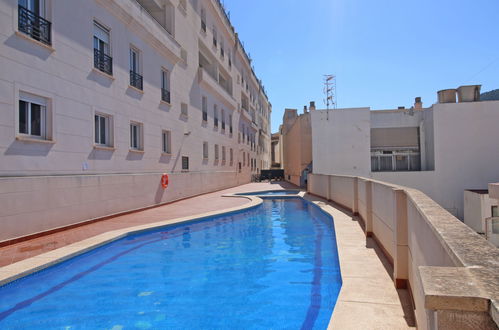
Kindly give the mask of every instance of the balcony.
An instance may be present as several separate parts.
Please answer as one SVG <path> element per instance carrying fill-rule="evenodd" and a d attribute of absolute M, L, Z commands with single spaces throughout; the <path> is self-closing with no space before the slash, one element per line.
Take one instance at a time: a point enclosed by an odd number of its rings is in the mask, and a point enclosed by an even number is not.
<path fill-rule="evenodd" d="M 38 15 L 22 6 L 18 6 L 18 27 L 19 31 L 29 36 L 34 39 L 43 43 L 47 45 L 51 45 L 51 22 L 50 22 Z"/>
<path fill-rule="evenodd" d="M 162 88 L 161 89 L 161 100 L 167 103 L 171 103 L 170 91 L 166 89 Z"/>
<path fill-rule="evenodd" d="M 107 74 L 112 76 L 113 74 L 112 61 L 112 57 L 97 49 L 94 49 L 94 67 L 99 70 Z"/>
<path fill-rule="evenodd" d="M 236 100 L 232 96 L 230 92 L 227 87 L 222 85 L 216 77 L 216 73 L 202 67 L 198 67 L 198 80 L 201 86 L 210 92 L 220 100 L 227 108 L 232 109 L 236 109 L 237 105 Z"/>
<path fill-rule="evenodd" d="M 130 71 L 130 85 L 140 90 L 143 90 L 143 77 L 139 74 L 133 71 Z"/>
<path fill-rule="evenodd" d="M 117 0 L 95 0 L 96 3 L 124 24 L 133 30 L 135 34 L 140 35 L 141 39 L 157 50 L 161 54 L 174 64 L 182 60 L 181 55 L 181 46 L 170 33 L 167 26 L 163 26 L 165 22 L 160 22 L 145 8 L 141 4 L 145 4 L 146 7 L 153 6 L 153 2 L 157 2 L 155 6 L 161 5 L 161 1 L 148 0 L 144 1 L 130 0 L 121 1 Z"/>

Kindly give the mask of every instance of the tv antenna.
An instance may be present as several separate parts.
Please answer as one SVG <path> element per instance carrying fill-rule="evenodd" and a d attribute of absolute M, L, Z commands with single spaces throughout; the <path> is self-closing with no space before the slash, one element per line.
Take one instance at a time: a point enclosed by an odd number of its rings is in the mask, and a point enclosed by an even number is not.
<path fill-rule="evenodd" d="M 326 97 L 324 101 L 325 104 L 327 108 L 328 111 L 331 105 L 333 109 L 336 109 L 337 105 L 336 98 L 336 76 L 332 74 L 326 74 L 328 75 L 324 75 L 324 87 L 323 91 Z"/>

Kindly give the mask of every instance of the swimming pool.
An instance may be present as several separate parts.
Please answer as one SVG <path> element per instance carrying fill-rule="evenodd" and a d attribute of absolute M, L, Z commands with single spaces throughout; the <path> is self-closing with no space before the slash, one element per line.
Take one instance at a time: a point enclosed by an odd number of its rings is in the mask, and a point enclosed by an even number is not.
<path fill-rule="evenodd" d="M 172 329 L 271 328 L 288 329 L 307 328 L 326 329 L 341 287 L 341 280 L 333 221 L 316 206 L 300 198 L 277 199 L 265 199 L 261 205 L 248 210 L 212 217 L 205 220 L 174 225 L 126 237 L 21 279 L 0 287 L 0 328 L 96 328 L 103 329 L 139 328 Z"/>
<path fill-rule="evenodd" d="M 301 191 L 297 190 L 271 190 L 267 191 L 252 192 L 244 193 L 239 193 L 235 195 L 241 195 L 245 196 L 252 195 L 260 195 L 264 196 L 266 195 L 270 196 L 275 195 L 296 195 Z"/>

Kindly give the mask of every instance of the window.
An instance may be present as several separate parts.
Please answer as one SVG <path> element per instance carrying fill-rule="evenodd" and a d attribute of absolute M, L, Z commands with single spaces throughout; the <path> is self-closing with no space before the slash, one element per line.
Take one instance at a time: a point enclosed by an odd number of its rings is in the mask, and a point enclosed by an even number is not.
<path fill-rule="evenodd" d="M 142 133 L 143 127 L 141 123 L 131 122 L 130 125 L 130 149 L 133 150 L 143 150 L 143 131 Z"/>
<path fill-rule="evenodd" d="M 163 130 L 162 133 L 162 152 L 167 154 L 171 154 L 171 131 L 165 130 Z"/>
<path fill-rule="evenodd" d="M 208 159 L 209 155 L 208 146 L 208 142 L 203 142 L 203 159 Z"/>
<path fill-rule="evenodd" d="M 185 171 L 189 170 L 189 157 L 185 156 L 182 156 L 182 170 Z"/>
<path fill-rule="evenodd" d="M 215 160 L 218 160 L 219 158 L 219 148 L 218 144 L 215 144 L 214 148 L 215 154 Z"/>
<path fill-rule="evenodd" d="M 224 47 L 224 43 L 222 38 L 220 41 L 220 55 L 222 59 L 224 58 L 225 54 Z"/>
<path fill-rule="evenodd" d="M 48 129 L 48 118 L 47 105 L 48 101 L 45 98 L 22 92 L 20 92 L 19 101 L 19 122 L 18 133 L 39 139 L 49 139 Z"/>
<path fill-rule="evenodd" d="M 231 52 L 232 51 L 228 50 L 228 61 L 229 69 L 231 69 L 232 65 Z M 238 76 L 238 84 L 239 82 L 239 74 Z"/>
<path fill-rule="evenodd" d="M 45 0 L 18 0 L 19 7 L 18 18 L 18 30 L 36 40 L 48 45 L 51 45 L 51 22 L 45 19 L 46 13 L 46 7 Z"/>
<path fill-rule="evenodd" d="M 230 165 L 234 164 L 233 163 L 233 150 L 231 147 L 229 153 L 229 157 Z"/>
<path fill-rule="evenodd" d="M 214 25 L 212 29 L 213 37 L 213 46 L 216 47 L 217 47 L 217 31 L 215 26 Z"/>
<path fill-rule="evenodd" d="M 188 116 L 188 105 L 185 103 L 181 103 L 181 115 L 182 115 L 186 117 Z"/>
<path fill-rule="evenodd" d="M 499 206 L 491 206 L 491 213 L 492 217 L 499 217 Z"/>
<path fill-rule="evenodd" d="M 206 22 L 206 13 L 204 8 L 201 8 L 201 29 L 205 34 L 207 29 Z"/>
<path fill-rule="evenodd" d="M 170 95 L 170 78 L 169 71 L 162 69 L 161 72 L 161 100 L 165 102 L 170 103 L 171 100 Z"/>
<path fill-rule="evenodd" d="M 222 162 L 225 162 L 226 160 L 226 147 L 224 146 L 222 146 Z"/>
<path fill-rule="evenodd" d="M 221 126 L 222 130 L 225 130 L 225 110 L 223 109 L 221 109 L 221 124 L 222 122 Z"/>
<path fill-rule="evenodd" d="M 203 121 L 207 121 L 208 117 L 207 110 L 207 98 L 204 96 L 202 96 L 202 119 Z"/>
<path fill-rule="evenodd" d="M 130 85 L 138 89 L 142 90 L 143 88 L 143 80 L 141 75 L 140 74 L 140 68 L 141 70 L 140 63 L 140 52 L 136 49 L 132 47 L 130 49 Z"/>
<path fill-rule="evenodd" d="M 113 73 L 112 68 L 112 58 L 110 55 L 110 43 L 109 30 L 104 27 L 98 23 L 94 21 L 94 35 L 93 39 L 94 55 L 94 67 L 99 70 L 110 75 L 114 74 Z"/>
<path fill-rule="evenodd" d="M 214 104 L 214 126 L 217 127 L 218 127 L 218 108 L 216 104 Z"/>
<path fill-rule="evenodd" d="M 102 114 L 95 114 L 94 119 L 95 128 L 94 129 L 95 141 L 94 139 L 96 145 L 111 146 L 111 132 L 110 128 L 111 121 L 110 116 Z"/>

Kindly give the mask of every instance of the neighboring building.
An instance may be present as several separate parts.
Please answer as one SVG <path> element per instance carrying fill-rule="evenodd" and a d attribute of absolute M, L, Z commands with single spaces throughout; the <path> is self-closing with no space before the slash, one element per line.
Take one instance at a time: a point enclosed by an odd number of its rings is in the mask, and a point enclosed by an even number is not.
<path fill-rule="evenodd" d="M 312 160 L 312 141 L 310 115 L 315 109 L 315 105 L 311 102 L 310 112 L 308 112 L 305 106 L 303 114 L 299 115 L 296 109 L 286 109 L 283 118 L 283 123 L 281 131 L 282 137 L 282 157 L 285 179 L 298 186 L 306 186 L 307 178 L 307 173 L 311 172 Z"/>
<path fill-rule="evenodd" d="M 278 169 L 282 169 L 282 155 L 281 157 L 282 149 L 282 136 L 280 132 L 271 135 L 271 168 Z"/>
<path fill-rule="evenodd" d="M 411 109 L 378 110 L 373 112 L 368 108 L 360 108 L 311 111 L 309 115 L 311 120 L 313 163 L 313 173 L 321 174 L 357 175 L 415 188 L 421 190 L 457 217 L 463 220 L 463 191 L 470 187 L 481 189 L 487 188 L 487 183 L 496 181 L 499 177 L 499 150 L 497 143 L 499 136 L 497 125 L 499 121 L 499 101 L 479 102 L 479 86 L 463 86 L 457 89 L 439 91 L 439 102 L 427 108 L 423 108 L 419 97 Z M 459 100 L 456 104 L 456 92 Z"/>
<path fill-rule="evenodd" d="M 491 200 L 491 204 L 495 204 L 497 207 L 491 207 L 491 217 L 485 219 L 486 223 L 485 234 L 486 238 L 493 243 L 497 247 L 499 247 L 499 205 L 499 188 L 499 182 L 495 183 L 491 183 L 488 185 L 489 189 L 489 197 Z"/>
<path fill-rule="evenodd" d="M 486 239 L 499 248 L 499 200 L 489 197 L 489 192 L 487 189 L 477 190 L 470 189 L 464 191 L 464 223 L 477 232 L 484 235 Z"/>
<path fill-rule="evenodd" d="M 119 212 L 154 205 L 249 182 L 251 175 L 270 167 L 270 121 L 271 105 L 261 82 L 254 73 L 251 62 L 219 0 L 194 1 L 180 0 L 20 0 L 0 1 L 0 16 L 3 23 L 0 64 L 0 173 L 2 190 L 0 220 L 2 227 L 0 241 Z M 166 190 L 158 189 L 162 172 L 170 174 L 170 185 Z"/>

